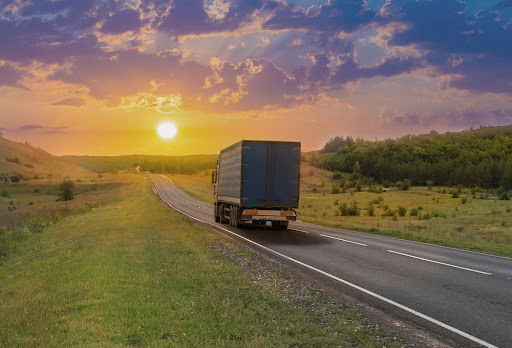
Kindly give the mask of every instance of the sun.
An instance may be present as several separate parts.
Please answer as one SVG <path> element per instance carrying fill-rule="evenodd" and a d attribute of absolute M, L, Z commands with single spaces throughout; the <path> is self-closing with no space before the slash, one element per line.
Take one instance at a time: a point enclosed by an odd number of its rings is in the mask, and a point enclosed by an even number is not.
<path fill-rule="evenodd" d="M 171 122 L 167 121 L 158 125 L 157 130 L 158 133 L 161 138 L 166 139 L 171 139 L 175 137 L 177 133 L 177 129 L 176 125 Z"/>

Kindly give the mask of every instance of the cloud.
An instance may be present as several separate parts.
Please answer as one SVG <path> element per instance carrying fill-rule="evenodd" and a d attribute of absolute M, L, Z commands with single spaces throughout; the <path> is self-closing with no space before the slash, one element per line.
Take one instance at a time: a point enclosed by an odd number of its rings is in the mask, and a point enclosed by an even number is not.
<path fill-rule="evenodd" d="M 45 125 L 29 124 L 27 125 L 21 126 L 16 128 L 15 131 L 20 132 L 30 132 L 35 133 L 52 134 L 56 134 L 65 133 L 65 131 L 70 128 L 67 126 L 51 126 Z"/>
<path fill-rule="evenodd" d="M 495 8 L 498 9 L 503 9 L 512 7 L 512 0 L 502 0 L 497 4 L 496 4 Z"/>
<path fill-rule="evenodd" d="M 67 98 L 60 101 L 56 102 L 51 105 L 56 106 L 65 106 L 80 107 L 84 105 L 85 105 L 85 100 L 82 98 Z"/>
<path fill-rule="evenodd" d="M 295 8 L 293 4 L 285 2 L 280 2 L 278 7 L 269 19 L 263 24 L 263 28 L 276 30 L 291 29 L 304 29 L 312 31 L 328 32 L 332 33 L 341 31 L 348 32 L 352 32 L 364 26 L 379 20 L 374 11 L 367 7 L 366 1 L 362 0 L 329 0 L 321 6 L 313 5 L 306 10 L 300 7 Z"/>
<path fill-rule="evenodd" d="M 0 65 L 0 86 L 6 86 L 29 90 L 28 88 L 23 85 L 20 81 L 23 77 L 23 74 L 15 69 L 9 64 Z"/>
<path fill-rule="evenodd" d="M 442 112 L 415 112 L 411 113 L 397 112 L 393 110 L 387 110 L 380 115 L 383 127 L 393 127 L 406 130 L 411 129 L 415 129 L 423 131 L 429 131 L 433 129 L 440 131 L 475 128 L 482 126 L 504 126 L 512 123 L 512 110 L 495 109 L 487 110 L 480 110 L 472 108 L 464 108 L 460 110 L 454 110 Z"/>
<path fill-rule="evenodd" d="M 138 31 L 143 24 L 143 22 L 140 17 L 140 13 L 138 11 L 128 8 L 126 8 L 114 13 L 107 17 L 100 30 L 102 32 L 108 34 L 120 34 L 124 33 L 128 31 Z"/>
<path fill-rule="evenodd" d="M 424 56 L 427 62 L 436 69 L 438 73 L 454 75 L 450 86 L 479 93 L 486 92 L 512 94 L 512 70 L 510 64 L 512 57 L 512 46 L 506 43 L 512 42 L 512 26 L 504 26 L 501 22 L 497 12 L 486 10 L 479 11 L 474 16 L 466 17 L 464 12 L 466 8 L 465 4 L 456 0 L 437 0 L 400 3 L 393 0 L 388 3 L 388 14 L 394 15 L 396 19 L 408 24 L 408 28 L 395 34 L 388 44 L 396 46 L 413 46 L 425 52 Z"/>

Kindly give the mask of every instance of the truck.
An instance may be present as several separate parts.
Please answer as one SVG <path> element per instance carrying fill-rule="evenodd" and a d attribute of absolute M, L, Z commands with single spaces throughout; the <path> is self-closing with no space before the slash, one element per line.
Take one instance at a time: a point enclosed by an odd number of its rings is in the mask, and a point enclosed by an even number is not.
<path fill-rule="evenodd" d="M 212 183 L 214 187 L 214 217 L 216 222 L 227 223 L 234 227 L 240 227 L 247 224 L 258 225 L 265 225 L 269 221 L 274 229 L 287 229 L 290 221 L 295 221 L 297 215 L 294 209 L 299 206 L 300 176 L 301 143 L 285 141 L 242 140 L 220 151 L 217 169 L 212 172 Z"/>

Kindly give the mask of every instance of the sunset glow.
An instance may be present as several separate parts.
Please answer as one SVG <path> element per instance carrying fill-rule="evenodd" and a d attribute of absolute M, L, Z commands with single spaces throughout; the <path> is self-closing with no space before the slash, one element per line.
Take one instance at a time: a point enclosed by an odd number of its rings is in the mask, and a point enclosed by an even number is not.
<path fill-rule="evenodd" d="M 32 144 L 55 154 L 87 154 L 110 155 L 140 153 L 174 155 L 216 152 L 239 139 L 268 139 L 301 141 L 304 151 L 319 149 L 333 136 L 345 136 L 381 139 L 419 133 L 454 131 L 483 126 L 498 126 L 512 123 L 512 45 L 512 6 L 509 0 L 340 0 L 259 1 L 235 0 L 97 1 L 43 0 L 39 1 L 9 1 L 0 3 L 0 130 L 7 138 Z M 170 116 L 181 130 L 170 146 L 155 136 L 154 125 L 160 123 L 163 115 Z"/>
<path fill-rule="evenodd" d="M 173 123 L 169 122 L 163 122 L 158 126 L 157 131 L 160 137 L 167 140 L 171 139 L 175 137 L 177 133 L 177 128 Z"/>

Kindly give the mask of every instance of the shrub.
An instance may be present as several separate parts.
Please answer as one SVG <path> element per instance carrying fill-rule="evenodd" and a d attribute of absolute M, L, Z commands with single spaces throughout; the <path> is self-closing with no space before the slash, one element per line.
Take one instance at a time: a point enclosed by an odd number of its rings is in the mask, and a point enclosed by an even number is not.
<path fill-rule="evenodd" d="M 397 209 L 399 215 L 403 217 L 404 216 L 405 216 L 407 212 L 407 208 L 406 208 L 402 206 L 398 206 Z"/>
<path fill-rule="evenodd" d="M 59 187 L 59 200 L 67 201 L 70 200 L 74 199 L 74 195 L 73 191 L 74 185 L 73 181 L 72 181 L 68 179 L 63 181 Z"/>
<path fill-rule="evenodd" d="M 317 192 L 317 188 L 315 187 L 313 187 L 312 190 L 313 192 Z"/>
<path fill-rule="evenodd" d="M 339 189 L 337 185 L 332 185 L 331 192 L 331 194 L 338 194 L 340 192 Z"/>
<path fill-rule="evenodd" d="M 35 188 L 33 192 L 35 193 L 39 193 L 40 192 L 39 188 L 36 188 L 36 190 Z"/>
<path fill-rule="evenodd" d="M 387 180 L 384 180 L 382 184 L 385 188 L 390 188 L 392 184 L 391 181 Z"/>
<path fill-rule="evenodd" d="M 392 209 L 388 207 L 384 210 L 384 211 L 382 215 L 383 216 L 393 216 L 395 215 L 395 211 Z"/>
<path fill-rule="evenodd" d="M 360 214 L 360 210 L 358 206 L 356 201 L 354 201 L 352 205 L 348 208 L 348 215 L 353 216 L 359 216 Z"/>
<path fill-rule="evenodd" d="M 18 174 L 14 174 L 10 176 L 10 181 L 15 183 L 20 182 L 23 178 L 23 176 L 24 175 L 16 173 Z"/>
<path fill-rule="evenodd" d="M 410 216 L 418 216 L 419 212 L 420 211 L 416 208 L 412 208 L 410 211 Z"/>
<path fill-rule="evenodd" d="M 444 187 L 441 191 L 441 193 L 446 194 L 447 193 L 447 189 L 445 188 Z"/>
<path fill-rule="evenodd" d="M 11 195 L 5 190 L 4 189 L 1 193 L 1 196 L 4 197 L 11 197 Z"/>
<path fill-rule="evenodd" d="M 19 164 L 20 162 L 19 158 L 17 157 L 12 158 L 6 157 L 6 161 L 13 163 L 15 163 Z"/>
<path fill-rule="evenodd" d="M 457 187 L 457 192 L 460 193 L 461 193 L 463 189 L 463 185 L 461 184 L 460 183 Z"/>
<path fill-rule="evenodd" d="M 409 190 L 411 186 L 411 181 L 409 179 L 405 179 L 402 183 L 401 181 L 399 188 L 400 188 L 400 190 L 406 191 L 404 190 Z"/>
<path fill-rule="evenodd" d="M 334 172 L 332 177 L 334 180 L 338 180 L 342 179 L 342 174 L 339 172 Z"/>
<path fill-rule="evenodd" d="M 336 200 L 334 203 L 334 205 L 339 205 L 339 200 Z"/>
<path fill-rule="evenodd" d="M 375 207 L 373 205 L 369 205 L 369 207 L 367 209 L 367 215 L 370 216 L 374 216 L 375 214 Z"/>
<path fill-rule="evenodd" d="M 361 184 L 357 184 L 356 186 L 356 190 L 357 192 L 361 192 L 362 190 Z"/>
<path fill-rule="evenodd" d="M 462 197 L 461 199 L 461 203 L 464 204 L 468 203 L 467 202 L 467 197 Z"/>
<path fill-rule="evenodd" d="M 432 190 L 433 182 L 433 180 L 426 180 L 426 184 L 429 190 Z"/>
<path fill-rule="evenodd" d="M 459 193 L 457 191 L 453 191 L 452 194 L 452 196 L 450 197 L 455 198 L 459 198 Z"/>
<path fill-rule="evenodd" d="M 27 163 L 23 165 L 26 167 L 29 168 L 33 168 L 35 167 L 31 164 L 29 163 Z"/>
<path fill-rule="evenodd" d="M 507 192 L 505 191 L 500 195 L 499 199 L 502 200 L 510 200 L 510 198 Z"/>
<path fill-rule="evenodd" d="M 346 203 L 342 203 L 344 204 L 339 205 L 339 210 L 341 215 L 343 216 L 347 216 L 348 214 L 348 207 Z"/>

